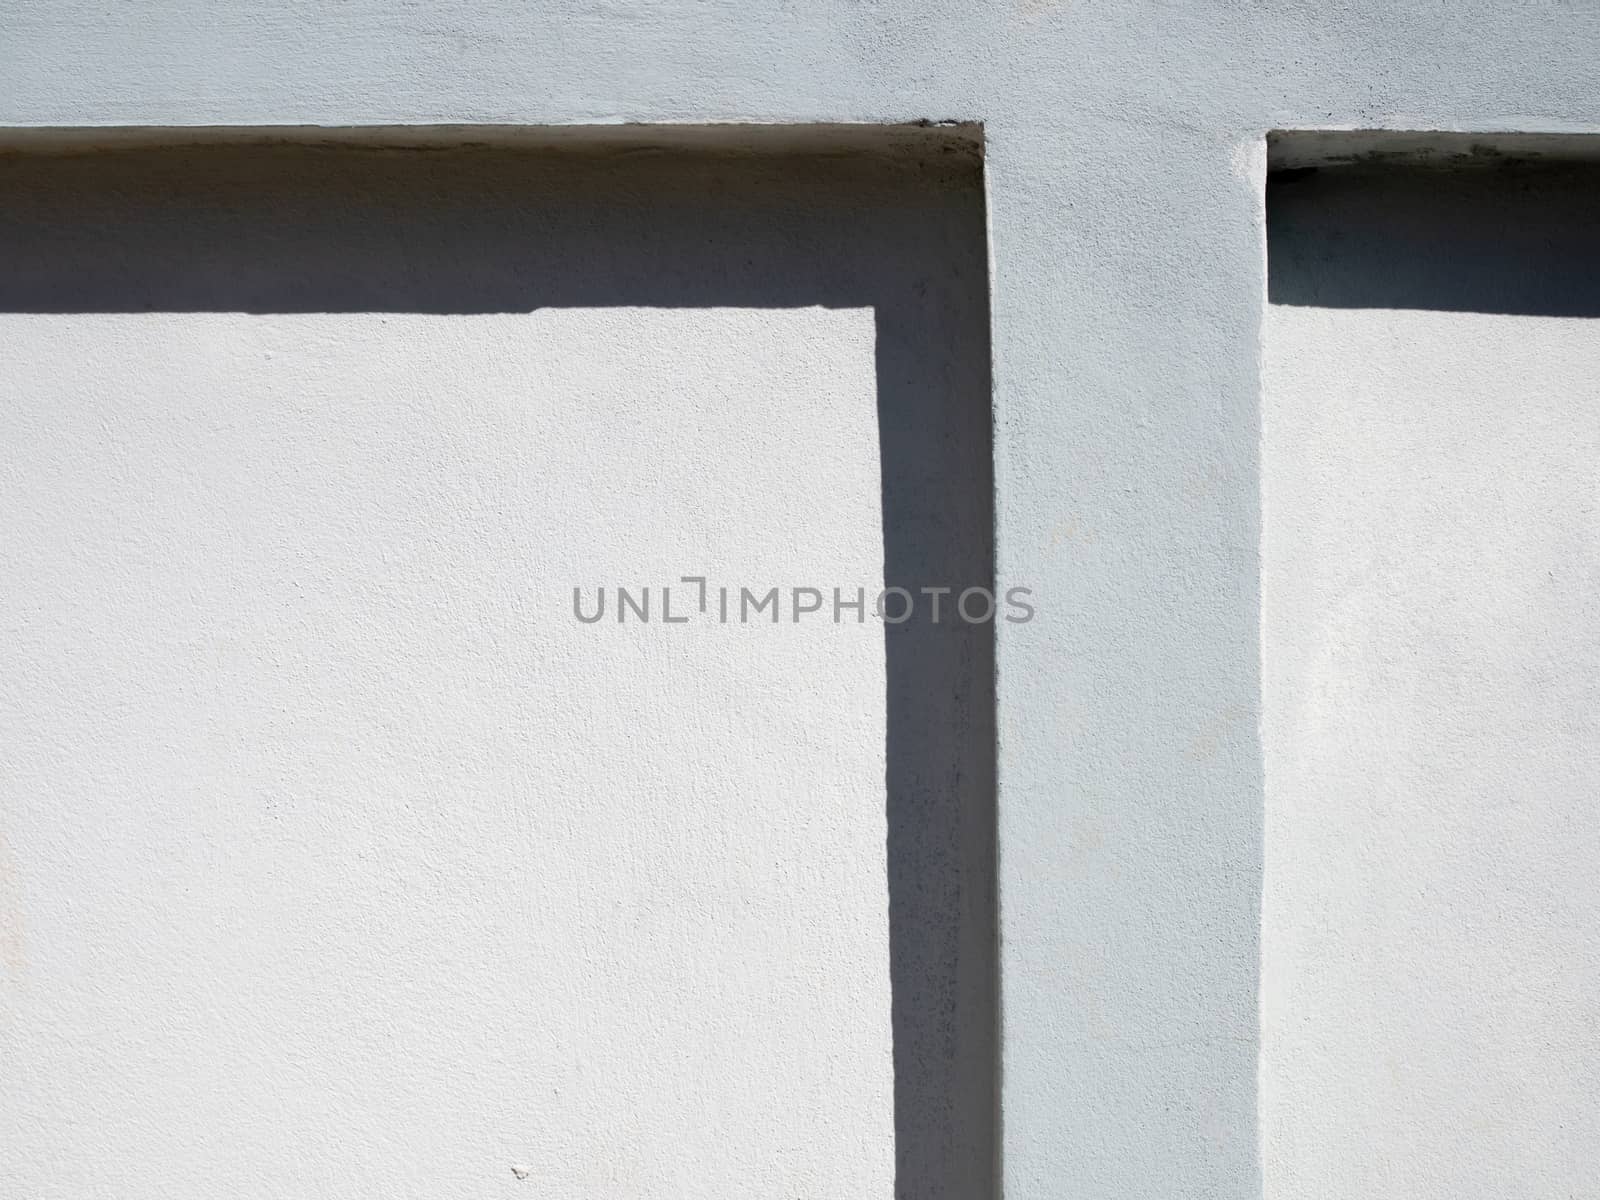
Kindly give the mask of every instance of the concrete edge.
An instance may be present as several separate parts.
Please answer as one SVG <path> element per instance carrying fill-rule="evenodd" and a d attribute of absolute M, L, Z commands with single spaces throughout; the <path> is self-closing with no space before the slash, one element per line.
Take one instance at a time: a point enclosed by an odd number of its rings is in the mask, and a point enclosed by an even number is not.
<path fill-rule="evenodd" d="M 611 155 L 649 153 L 687 153 L 726 156 L 868 156 L 981 164 L 985 150 L 982 122 L 952 119 L 905 123 L 709 124 L 502 125 L 491 124 L 314 126 L 302 125 L 199 126 L 0 126 L 0 154 L 77 154 L 160 148 L 199 147 L 291 146 L 402 151 L 485 149 L 539 153 Z"/>
<path fill-rule="evenodd" d="M 1272 130 L 1267 133 L 1268 168 L 1271 172 L 1312 168 L 1375 165 L 1436 166 L 1455 169 L 1517 165 L 1538 162 L 1600 162 L 1600 132 L 1506 132 L 1412 131 L 1372 129 L 1351 130 Z"/>

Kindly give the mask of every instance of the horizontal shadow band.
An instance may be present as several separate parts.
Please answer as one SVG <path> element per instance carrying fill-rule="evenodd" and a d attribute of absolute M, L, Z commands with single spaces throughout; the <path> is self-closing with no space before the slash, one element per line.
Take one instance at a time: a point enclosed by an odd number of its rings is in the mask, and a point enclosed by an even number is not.
<path fill-rule="evenodd" d="M 1600 163 L 1468 169 L 1374 165 L 1286 171 L 1269 176 L 1267 193 L 1269 300 L 1272 304 L 1340 308 L 1414 309 L 1588 318 L 1600 314 Z"/>

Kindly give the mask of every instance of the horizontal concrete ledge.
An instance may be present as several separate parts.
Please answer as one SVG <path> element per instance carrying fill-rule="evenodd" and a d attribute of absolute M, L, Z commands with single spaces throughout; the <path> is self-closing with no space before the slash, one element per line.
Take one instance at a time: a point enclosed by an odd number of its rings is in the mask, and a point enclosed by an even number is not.
<path fill-rule="evenodd" d="M 1559 162 L 1600 161 L 1600 132 L 1503 132 L 1497 133 L 1376 130 L 1277 130 L 1267 133 L 1269 171 L 1375 164 L 1460 168 L 1491 167 L 1540 161 Z"/>
<path fill-rule="evenodd" d="M 734 155 L 881 155 L 919 159 L 934 157 L 978 162 L 983 154 L 983 127 L 978 121 L 930 120 L 906 123 L 706 124 L 511 125 L 231 126 L 166 126 L 0 127 L 0 153 L 81 153 L 158 147 L 288 145 L 403 151 L 454 150 L 473 148 L 610 155 L 661 152 L 683 152 Z"/>

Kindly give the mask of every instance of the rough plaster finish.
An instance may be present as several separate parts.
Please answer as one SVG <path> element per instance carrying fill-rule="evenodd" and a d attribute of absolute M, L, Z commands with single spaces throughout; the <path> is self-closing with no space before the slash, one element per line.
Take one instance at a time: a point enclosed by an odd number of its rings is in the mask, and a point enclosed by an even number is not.
<path fill-rule="evenodd" d="M 8 314 L 1 323 L 13 370 L 0 436 L 6 446 L 5 732 L 10 880 L 0 1178 L 8 1195 L 518 1194 L 514 1163 L 541 1196 L 891 1195 L 893 1092 L 884 811 L 883 627 L 578 625 L 553 581 L 673 580 L 687 565 L 719 578 L 879 580 L 882 570 L 871 311 L 610 309 L 474 315 Z M 766 405 L 793 406 L 804 427 L 754 418 Z"/>
<path fill-rule="evenodd" d="M 1600 962 L 1595 863 L 1600 854 L 1600 478 L 1600 292 L 1592 276 L 1596 174 L 1592 172 L 1343 172 L 1282 187 L 1274 209 L 1264 422 L 1263 636 L 1267 813 L 1263 917 L 1262 1112 L 1267 1195 L 1316 1198 L 1586 1195 L 1600 1170 L 1600 1036 L 1593 1017 Z"/>
<path fill-rule="evenodd" d="M 27 157 L 0 164 L 8 204 L 0 303 L 8 353 L 5 706 L 17 962 L 5 1046 L 6 1181 L 30 1195 L 344 1191 L 427 1195 L 511 1188 L 514 1164 L 543 1195 L 970 1194 L 991 1172 L 993 1092 L 992 703 L 987 629 L 834 623 L 661 627 L 660 586 L 692 572 L 735 587 L 987 581 L 990 552 L 981 192 L 967 162 L 591 158 L 491 151 L 407 153 L 281 148 Z M 569 613 L 573 585 L 655 587 L 655 625 L 581 627 Z"/>
<path fill-rule="evenodd" d="M 1262 789 L 1258 693 L 1258 353 L 1263 302 L 1262 134 L 1275 127 L 1600 130 L 1600 92 L 1592 86 L 1600 11 L 1553 5 L 1292 2 L 919 4 L 721 0 L 700 4 L 357 3 L 349 6 L 166 0 L 129 9 L 51 0 L 23 0 L 0 17 L 0 121 L 16 125 L 519 123 L 885 121 L 959 117 L 984 121 L 992 269 L 997 567 L 1003 580 L 1032 584 L 1050 601 L 1037 622 L 998 634 L 999 821 L 1004 1022 L 1002 1176 L 1007 1197 L 1250 1196 L 1260 1192 L 1255 1110 Z"/>

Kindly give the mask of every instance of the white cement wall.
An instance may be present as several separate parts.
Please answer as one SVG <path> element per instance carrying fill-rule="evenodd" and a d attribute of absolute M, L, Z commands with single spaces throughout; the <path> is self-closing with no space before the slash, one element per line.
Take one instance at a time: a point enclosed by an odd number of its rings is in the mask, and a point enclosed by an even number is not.
<path fill-rule="evenodd" d="M 813 1196 L 970 1195 L 992 1172 L 994 965 L 992 700 L 984 629 L 832 619 L 831 598 L 989 569 L 981 198 L 969 166 L 937 171 L 871 155 L 787 164 L 762 157 L 288 150 L 269 147 L 0 160 L 9 223 L 0 227 L 0 580 L 0 1196 Z M 702 616 L 683 574 L 784 595 L 781 623 Z M 651 590 L 651 623 L 617 623 L 616 587 Z M 572 589 L 608 593 L 604 622 L 575 620 Z M 824 611 L 793 621 L 795 586 L 824 591 Z"/>
<path fill-rule="evenodd" d="M 993 733 L 997 730 L 1004 1111 L 999 1153 L 980 1152 L 995 1127 L 990 1093 L 952 1084 L 983 1056 L 968 1010 L 993 1000 L 989 984 L 953 986 L 958 967 L 984 958 L 984 888 L 956 886 L 997 837 L 963 839 L 949 798 L 974 779 L 996 776 L 936 739 L 896 759 L 918 727 L 948 729 L 982 714 L 903 655 L 903 738 L 891 707 L 890 774 L 897 763 L 934 762 L 891 794 L 890 847 L 904 831 L 916 869 L 893 875 L 890 962 L 945 981 L 922 1003 L 896 1007 L 897 1142 L 950 1147 L 953 1128 L 980 1130 L 976 1158 L 995 1166 L 1008 1200 L 1257 1197 L 1261 1190 L 1257 1111 L 1263 781 L 1260 635 L 1263 134 L 1270 129 L 1600 132 L 1600 90 L 1593 85 L 1600 7 L 1354 0 L 1342 4 L 565 3 L 538 0 L 26 0 L 0 7 L 0 127 L 465 125 L 983 121 L 988 261 L 965 262 L 968 277 L 991 282 L 994 539 L 987 547 L 1003 582 L 1035 587 L 1050 602 L 1027 624 L 998 631 Z M 111 274 L 133 292 L 205 290 L 199 281 L 121 273 L 116 250 L 30 277 L 69 294 Z M 989 415 L 954 435 L 904 438 L 901 457 L 946 473 L 964 443 L 987 456 Z M 948 328 L 907 355 L 879 339 L 922 395 L 918 366 L 949 341 Z M 907 1187 L 909 1196 L 955 1176 L 942 1149 Z M 155 244 L 178 248 L 208 213 L 181 208 L 183 232 Z M 821 173 L 812 169 L 784 194 L 810 206 Z M 21 273 L 25 246 L 8 245 L 0 293 Z M 786 274 L 805 277 L 816 248 L 795 242 Z M 126 192 L 121 183 L 71 193 L 75 205 Z M 960 540 L 926 520 L 924 548 Z M 654 263 L 656 278 L 679 289 L 679 263 Z M 950 309 L 937 286 L 918 312 Z M 726 229 L 704 229 L 703 247 L 726 245 Z M 874 235 L 894 240 L 895 224 L 870 218 Z"/>
<path fill-rule="evenodd" d="M 1263 481 L 1263 642 L 1267 803 L 1262 992 L 1262 1118 L 1266 1195 L 1275 1198 L 1587 1196 L 1600 1170 L 1600 1035 L 1594 999 L 1600 984 L 1600 809 L 1600 320 L 1516 310 L 1526 299 L 1579 308 L 1560 280 L 1573 256 L 1588 264 L 1589 224 L 1569 221 L 1593 200 L 1589 181 L 1405 175 L 1328 184 L 1325 199 L 1292 195 L 1272 246 L 1276 303 L 1267 322 Z"/>
<path fill-rule="evenodd" d="M 881 580 L 881 514 L 871 310 L 567 309 L 520 314 L 7 314 L 0 507 L 6 514 L 0 709 L 6 780 L 0 1191 L 13 1196 L 519 1195 L 516 1166 L 539 1196 L 891 1195 L 894 1157 L 884 802 L 884 651 L 881 625 L 581 625 L 571 618 L 569 586 L 672 580 L 685 571 L 749 580 Z"/>

